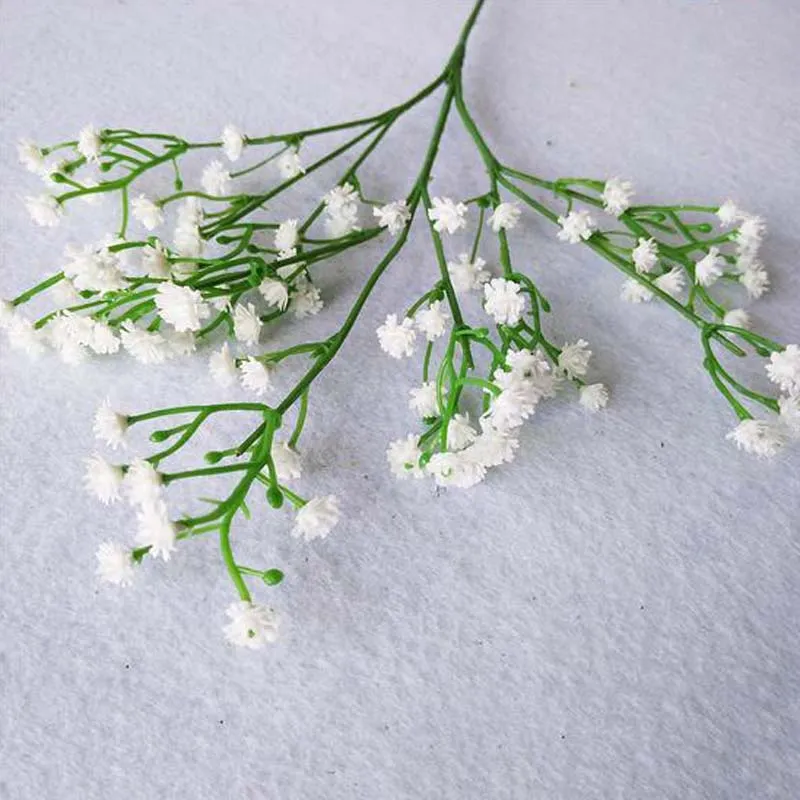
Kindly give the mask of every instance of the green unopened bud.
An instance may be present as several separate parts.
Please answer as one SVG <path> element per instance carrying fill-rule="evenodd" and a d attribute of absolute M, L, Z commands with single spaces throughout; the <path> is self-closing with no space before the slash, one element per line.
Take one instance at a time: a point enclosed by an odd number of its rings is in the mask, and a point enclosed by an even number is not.
<path fill-rule="evenodd" d="M 277 486 L 270 486 L 266 493 L 266 497 L 271 507 L 278 509 L 282 507 L 284 500 L 283 494 Z"/>
<path fill-rule="evenodd" d="M 151 442 L 157 443 L 165 441 L 170 437 L 170 431 L 164 430 L 158 430 L 152 432 L 149 437 Z"/>
<path fill-rule="evenodd" d="M 266 571 L 262 575 L 262 579 L 266 585 L 271 586 L 277 585 L 284 579 L 284 573 L 278 569 L 271 569 Z"/>
<path fill-rule="evenodd" d="M 209 464 L 215 464 L 222 460 L 224 456 L 223 452 L 217 451 L 208 451 L 204 456 L 204 460 Z"/>

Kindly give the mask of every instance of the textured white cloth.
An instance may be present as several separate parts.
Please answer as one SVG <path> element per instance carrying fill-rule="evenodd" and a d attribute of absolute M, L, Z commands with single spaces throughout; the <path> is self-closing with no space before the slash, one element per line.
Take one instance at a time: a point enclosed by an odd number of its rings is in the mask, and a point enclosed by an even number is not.
<path fill-rule="evenodd" d="M 769 465 L 737 452 L 723 436 L 735 423 L 703 370 L 697 333 L 660 304 L 633 306 L 618 301 L 621 276 L 583 247 L 559 245 L 553 229 L 525 214 L 510 236 L 519 267 L 529 266 L 555 311 L 548 322 L 556 342 L 587 338 L 595 355 L 591 378 L 609 384 L 613 402 L 599 415 L 586 415 L 575 400 L 546 402 L 523 430 L 518 458 L 471 492 L 435 491 L 429 481 L 394 481 L 385 463 L 385 443 L 414 429 L 406 392 L 420 382 L 417 358 L 397 363 L 381 354 L 373 332 L 388 313 L 399 313 L 436 278 L 436 265 L 423 223 L 366 308 L 361 326 L 312 393 L 301 486 L 309 495 L 335 493 L 342 498 L 343 521 L 327 539 L 307 543 L 290 538 L 291 518 L 253 495 L 254 521 L 237 523 L 233 539 L 242 563 L 283 568 L 288 579 L 279 588 L 255 588 L 255 599 L 283 613 L 280 641 L 256 652 L 235 650 L 224 639 L 225 609 L 236 599 L 213 537 L 179 546 L 169 563 L 153 560 L 128 591 L 98 586 L 93 555 L 99 541 L 131 539 L 136 524 L 128 507 L 99 505 L 81 491 L 82 459 L 92 451 L 92 413 L 111 387 L 114 403 L 127 411 L 224 396 L 207 375 L 206 352 L 184 365 L 143 367 L 122 356 L 72 369 L 49 355 L 34 368 L 19 354 L 0 347 L 0 543 L 0 798 L 53 800 L 279 798 L 283 800 L 677 798 L 791 798 L 800 796 L 798 742 L 798 466 L 797 449 Z M 800 166 L 800 7 L 785 0 L 490 2 L 470 45 L 464 85 L 492 147 L 509 163 L 547 175 L 621 176 L 635 181 L 639 200 L 717 202 L 729 196 L 768 219 L 773 233 L 764 246 L 776 289 L 751 309 L 768 334 L 800 340 L 797 201 Z M 16 162 L 13 144 L 21 136 L 58 142 L 88 124 L 177 131 L 191 138 L 215 138 L 227 122 L 253 133 L 302 128 L 376 112 L 411 95 L 440 70 L 469 6 L 464 0 L 288 2 L 17 0 L 0 6 L 0 180 L 6 201 L 40 189 Z M 64 241 L 96 241 L 110 225 L 111 209 L 73 213 L 57 231 L 34 228 L 21 202 L 3 202 L 0 212 L 0 295 L 9 295 L 55 267 Z M 369 196 L 402 197 L 436 113 L 430 102 L 399 130 L 365 181 Z M 482 168 L 466 136 L 447 132 L 431 193 L 463 198 L 484 191 Z M 334 328 L 378 247 L 320 273 L 326 311 L 302 323 L 320 336 Z M 220 419 L 203 430 L 201 447 L 225 446 L 239 432 Z M 448 240 L 450 261 L 469 247 L 466 233 Z M 332 171 L 312 187 L 321 196 L 337 177 Z M 91 230 L 92 213 L 107 220 Z"/>

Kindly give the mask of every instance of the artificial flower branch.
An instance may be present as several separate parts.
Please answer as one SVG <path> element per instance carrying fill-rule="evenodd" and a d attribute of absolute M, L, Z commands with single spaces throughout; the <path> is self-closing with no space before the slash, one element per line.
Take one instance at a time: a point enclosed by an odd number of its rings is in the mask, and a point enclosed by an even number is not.
<path fill-rule="evenodd" d="M 705 370 L 740 422 L 729 435 L 739 447 L 762 456 L 774 455 L 787 438 L 800 433 L 800 347 L 784 346 L 750 330 L 750 315 L 715 292 L 741 286 L 754 299 L 768 289 L 768 276 L 757 255 L 765 223 L 732 204 L 632 205 L 633 187 L 626 181 L 572 177 L 549 180 L 508 165 L 493 152 L 466 102 L 462 73 L 466 44 L 484 3 L 478 0 L 442 73 L 409 100 L 370 117 L 283 134 L 251 137 L 228 125 L 217 142 L 192 142 L 171 134 L 85 127 L 76 140 L 41 148 L 26 140 L 19 145 L 21 162 L 63 193 L 27 198 L 32 219 L 46 228 L 60 223 L 67 204 L 117 194 L 121 214 L 116 237 L 65 251 L 65 267 L 0 306 L 0 321 L 12 343 L 37 356 L 49 343 L 68 364 L 123 349 L 143 364 L 161 364 L 216 340 L 208 365 L 214 382 L 225 388 L 240 387 L 263 399 L 288 359 L 309 359 L 306 370 L 278 401 L 190 404 L 125 415 L 103 403 L 95 418 L 95 434 L 112 448 L 123 447 L 131 426 L 156 425 L 149 439 L 162 449 L 119 466 L 96 454 L 87 460 L 87 487 L 106 504 L 126 495 L 138 512 L 135 548 L 105 541 L 98 550 L 100 577 L 127 586 L 146 556 L 169 560 L 179 541 L 215 533 L 222 559 L 239 599 L 228 610 L 227 638 L 238 646 L 257 647 L 276 638 L 280 619 L 271 608 L 253 602 L 248 578 L 274 587 L 283 579 L 282 571 L 239 564 L 234 553 L 233 526 L 257 484 L 274 510 L 289 507 L 294 515 L 293 535 L 308 540 L 325 537 L 340 519 L 339 501 L 332 494 L 306 498 L 291 487 L 303 474 L 299 449 L 315 381 L 339 353 L 383 275 L 401 256 L 418 213 L 424 214 L 434 265 L 430 287 L 410 303 L 402 317 L 391 313 L 377 331 L 380 346 L 391 358 L 409 358 L 424 339 L 420 384 L 409 392 L 409 407 L 421 421 L 421 430 L 389 443 L 388 466 L 399 479 L 432 476 L 439 486 L 471 487 L 485 479 L 488 470 L 515 459 L 520 427 L 541 403 L 572 383 L 584 408 L 598 412 L 610 399 L 605 385 L 587 381 L 591 352 L 583 339 L 558 345 L 546 332 L 551 307 L 530 272 L 515 267 L 510 234 L 527 212 L 553 223 L 562 242 L 585 245 L 625 274 L 621 298 L 636 305 L 658 300 L 699 329 Z M 291 313 L 298 322 L 324 307 L 312 273 L 358 248 L 389 236 L 388 242 L 339 326 L 329 336 L 262 350 L 266 330 Z M 444 93 L 419 170 L 404 199 L 386 202 L 365 194 L 359 173 L 399 120 L 441 89 Z M 446 126 L 454 117 L 473 141 L 489 182 L 484 193 L 461 202 L 430 193 L 431 177 Z M 168 461 L 189 446 L 211 417 L 221 414 L 249 415 L 253 428 L 242 440 L 204 454 L 204 464 L 169 470 Z M 339 160 L 347 161 L 334 187 L 302 218 L 274 219 L 269 204 Z M 233 479 L 227 494 L 203 514 L 172 516 L 166 504 L 166 491 L 173 483 Z M 716 356 L 717 345 L 739 360 L 750 353 L 767 360 L 765 373 L 781 393 L 747 384 Z M 203 170 L 199 187 L 186 184 L 183 158 L 192 152 L 219 151 L 232 164 L 253 152 L 255 161 L 234 171 L 214 159 Z M 172 191 L 157 199 L 135 193 L 142 177 L 162 167 L 172 170 Z M 354 134 L 304 167 L 300 153 L 306 142 L 350 130 Z M 452 261 L 448 237 L 466 228 L 473 208 L 478 220 L 470 248 Z M 486 228 L 493 233 L 498 267 L 496 276 L 479 253 L 487 251 Z M 45 297 L 50 309 L 30 322 L 19 309 Z M 171 245 L 158 231 L 171 216 L 176 221 Z M 259 183 L 255 194 L 233 186 L 245 176 Z M 616 227 L 600 227 L 593 213 L 607 216 Z M 367 208 L 375 224 L 362 227 L 360 215 Z M 774 418 L 756 418 L 755 406 Z M 268 170 L 277 170 L 279 180 L 272 185 Z M 128 237 L 134 224 L 144 232 Z"/>

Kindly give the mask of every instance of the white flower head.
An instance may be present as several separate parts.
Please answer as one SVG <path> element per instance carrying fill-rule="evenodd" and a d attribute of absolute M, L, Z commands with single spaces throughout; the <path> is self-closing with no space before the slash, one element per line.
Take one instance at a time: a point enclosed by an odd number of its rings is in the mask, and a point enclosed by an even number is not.
<path fill-rule="evenodd" d="M 288 251 L 294 249 L 298 242 L 299 237 L 298 230 L 299 221 L 296 219 L 288 219 L 278 225 L 274 238 L 274 247 L 280 251 Z"/>
<path fill-rule="evenodd" d="M 212 353 L 209 359 L 209 371 L 215 383 L 224 388 L 228 388 L 234 385 L 238 377 L 236 362 L 231 354 L 228 342 L 225 342 L 219 350 Z"/>
<path fill-rule="evenodd" d="M 335 210 L 328 209 L 328 215 L 325 221 L 325 228 L 328 235 L 332 238 L 340 238 L 347 235 L 352 232 L 360 229 L 358 222 L 358 208 L 354 205 L 349 206 L 344 206 Z"/>
<path fill-rule="evenodd" d="M 104 504 L 108 505 L 120 499 L 120 491 L 123 481 L 123 470 L 118 466 L 111 464 L 100 456 L 96 454 L 86 459 L 85 483 L 87 490 Z"/>
<path fill-rule="evenodd" d="M 623 282 L 619 297 L 625 302 L 636 304 L 648 302 L 652 300 L 653 294 L 651 290 L 643 283 L 633 278 L 629 278 Z"/>
<path fill-rule="evenodd" d="M 19 162 L 29 171 L 35 174 L 41 174 L 44 168 L 44 156 L 41 150 L 35 143 L 28 139 L 21 139 L 17 145 L 17 151 Z"/>
<path fill-rule="evenodd" d="M 777 454 L 786 441 L 780 426 L 764 420 L 746 419 L 740 422 L 738 426 L 727 434 L 726 438 L 733 441 L 739 449 L 763 458 L 770 458 Z"/>
<path fill-rule="evenodd" d="M 113 328 L 104 322 L 97 321 L 92 325 L 91 337 L 87 345 L 97 354 L 113 354 L 119 351 L 121 343 Z"/>
<path fill-rule="evenodd" d="M 347 183 L 333 187 L 323 198 L 323 203 L 328 212 L 335 213 L 355 205 L 359 200 L 358 192 L 352 184 Z"/>
<path fill-rule="evenodd" d="M 45 349 L 43 331 L 34 327 L 33 323 L 16 313 L 5 325 L 9 343 L 13 348 L 21 350 L 32 358 L 37 358 Z"/>
<path fill-rule="evenodd" d="M 206 193 L 213 196 L 224 196 L 229 193 L 231 181 L 231 176 L 229 172 L 219 160 L 212 160 L 204 169 L 201 176 L 201 183 Z"/>
<path fill-rule="evenodd" d="M 210 309 L 203 300 L 202 294 L 197 290 L 168 281 L 163 283 L 159 284 L 155 298 L 155 303 L 163 320 L 174 327 L 177 332 L 198 331 L 210 314 Z"/>
<path fill-rule="evenodd" d="M 241 157 L 245 144 L 245 138 L 239 129 L 231 124 L 229 124 L 224 127 L 221 135 L 222 147 L 224 153 L 230 162 L 235 162 Z"/>
<path fill-rule="evenodd" d="M 289 180 L 305 173 L 298 151 L 294 148 L 290 148 L 283 153 L 277 160 L 277 166 L 279 173 L 284 179 Z"/>
<path fill-rule="evenodd" d="M 104 581 L 122 587 L 132 585 L 135 575 L 135 564 L 130 550 L 116 543 L 110 542 L 104 542 L 99 545 L 96 554 L 98 563 L 96 574 Z"/>
<path fill-rule="evenodd" d="M 561 227 L 557 235 L 559 240 L 568 243 L 575 244 L 589 239 L 595 231 L 597 226 L 595 221 L 588 211 L 581 210 L 571 212 L 565 216 L 558 217 L 558 222 Z"/>
<path fill-rule="evenodd" d="M 729 227 L 736 222 L 744 219 L 749 215 L 741 210 L 732 200 L 728 199 L 719 207 L 716 213 L 720 222 L 723 227 Z"/>
<path fill-rule="evenodd" d="M 632 258 L 636 271 L 641 274 L 652 272 L 658 262 L 658 245 L 654 239 L 648 239 L 640 238 L 636 246 L 632 251 Z"/>
<path fill-rule="evenodd" d="M 296 318 L 300 319 L 318 314 L 322 309 L 324 305 L 320 291 L 317 287 L 304 277 L 295 280 L 290 300 L 290 307 L 292 312 Z"/>
<path fill-rule="evenodd" d="M 486 263 L 482 258 L 478 257 L 472 262 L 468 254 L 463 253 L 458 256 L 458 262 L 448 262 L 447 266 L 450 279 L 456 292 L 462 294 L 481 288 L 489 279 L 490 275 L 488 271 L 484 269 Z"/>
<path fill-rule="evenodd" d="M 404 200 L 398 200 L 387 204 L 383 206 L 373 208 L 373 216 L 377 219 L 379 227 L 388 229 L 390 235 L 395 236 L 407 225 L 410 220 L 411 216 L 409 208 Z"/>
<path fill-rule="evenodd" d="M 449 420 L 447 430 L 447 446 L 449 450 L 454 451 L 461 450 L 474 441 L 477 435 L 477 432 L 470 423 L 470 419 L 468 414 L 456 414 Z"/>
<path fill-rule="evenodd" d="M 766 233 L 766 223 L 762 218 L 754 215 L 747 215 L 743 220 L 735 234 L 737 249 L 740 258 L 754 258 Z"/>
<path fill-rule="evenodd" d="M 149 547 L 151 555 L 155 557 L 160 557 L 167 562 L 176 548 L 177 530 L 175 525 L 169 518 L 166 506 L 162 500 L 142 506 L 137 513 L 138 528 L 135 541 L 139 547 Z"/>
<path fill-rule="evenodd" d="M 795 394 L 800 393 L 800 346 L 791 343 L 782 351 L 771 353 L 769 362 L 765 367 L 769 379 L 780 387 L 781 391 Z"/>
<path fill-rule="evenodd" d="M 289 293 L 288 288 L 283 281 L 267 277 L 265 277 L 259 285 L 258 290 L 268 305 L 277 307 L 281 312 L 287 308 L 289 300 Z"/>
<path fill-rule="evenodd" d="M 450 198 L 433 197 L 432 202 L 432 206 L 428 211 L 428 217 L 434 223 L 433 228 L 440 233 L 446 232 L 452 234 L 466 226 L 466 221 L 465 216 L 468 209 L 464 203 L 459 202 L 457 203 Z"/>
<path fill-rule="evenodd" d="M 748 329 L 751 327 L 751 319 L 749 314 L 746 310 L 739 308 L 726 312 L 723 318 L 723 324 L 727 326 Z"/>
<path fill-rule="evenodd" d="M 0 329 L 8 329 L 16 317 L 16 307 L 10 300 L 0 299 Z M 59 286 L 63 283 L 63 281 L 56 285 Z M 65 302 L 63 305 L 67 305 Z"/>
<path fill-rule="evenodd" d="M 407 317 L 400 323 L 398 323 L 396 314 L 388 314 L 383 325 L 376 330 L 381 349 L 393 358 L 399 359 L 413 355 L 416 336 L 416 332 L 413 325 L 413 320 Z"/>
<path fill-rule="evenodd" d="M 794 438 L 800 438 L 800 395 L 794 394 L 795 395 L 782 396 L 778 398 L 780 420 L 787 432 Z"/>
<path fill-rule="evenodd" d="M 64 249 L 65 256 L 68 260 L 63 269 L 65 276 L 72 280 L 75 287 L 81 291 L 97 291 L 102 293 L 126 288 L 126 284 L 119 255 L 110 249 L 112 243 L 105 241 L 98 244 L 76 247 L 69 245 Z"/>
<path fill-rule="evenodd" d="M 685 275 L 683 271 L 679 266 L 674 268 L 655 279 L 654 284 L 658 289 L 673 297 L 678 296 L 685 287 Z"/>
<path fill-rule="evenodd" d="M 519 323 L 525 308 L 525 300 L 517 283 L 501 278 L 494 278 L 484 285 L 484 310 L 499 324 L 513 326 Z"/>
<path fill-rule="evenodd" d="M 292 533 L 295 538 L 303 537 L 307 542 L 317 538 L 324 538 L 335 526 L 339 520 L 340 514 L 338 499 L 334 495 L 329 495 L 311 499 L 298 509 Z"/>
<path fill-rule="evenodd" d="M 412 388 L 409 392 L 410 398 L 409 403 L 409 407 L 421 417 L 426 418 L 436 416 L 438 412 L 437 385 L 433 382 L 429 381 L 424 383 L 419 387 Z"/>
<path fill-rule="evenodd" d="M 136 506 L 144 506 L 153 504 L 159 501 L 162 495 L 162 479 L 161 475 L 150 462 L 144 459 L 138 458 L 131 462 L 124 477 L 124 487 L 130 504 Z"/>
<path fill-rule="evenodd" d="M 535 378 L 546 374 L 550 372 L 550 365 L 540 350 L 532 351 L 528 349 L 523 349 L 519 350 L 511 350 L 506 355 L 506 365 L 511 369 L 511 375 L 515 378 Z"/>
<path fill-rule="evenodd" d="M 430 342 L 434 341 L 444 334 L 450 317 L 446 310 L 444 309 L 441 301 L 437 300 L 431 303 L 427 308 L 420 309 L 416 314 L 415 321 L 419 330 L 426 338 Z"/>
<path fill-rule="evenodd" d="M 258 343 L 262 328 L 261 320 L 252 303 L 242 304 L 236 304 L 233 314 L 234 333 L 237 340 L 253 346 Z"/>
<path fill-rule="evenodd" d="M 79 131 L 77 148 L 79 153 L 85 157 L 87 161 L 95 163 L 99 162 L 101 152 L 102 142 L 99 130 L 90 124 Z"/>
<path fill-rule="evenodd" d="M 273 442 L 271 453 L 277 477 L 280 482 L 285 482 L 289 480 L 299 479 L 302 474 L 302 461 L 298 452 L 285 442 L 276 441 Z"/>
<path fill-rule="evenodd" d="M 565 344 L 558 358 L 558 365 L 560 370 L 570 379 L 583 377 L 587 372 L 592 353 L 586 341 L 580 338 L 577 342 L 570 344 Z"/>
<path fill-rule="evenodd" d="M 490 425 L 484 425 L 482 431 L 465 453 L 485 468 L 493 467 L 512 462 L 515 457 L 519 444 L 518 439 L 509 432 L 497 430 Z"/>
<path fill-rule="evenodd" d="M 603 383 L 596 383 L 595 384 L 585 385 L 580 388 L 579 397 L 579 401 L 582 406 L 589 411 L 596 412 L 606 407 L 609 400 L 609 392 Z"/>
<path fill-rule="evenodd" d="M 451 486 L 459 488 L 470 488 L 481 482 L 486 474 L 486 467 L 470 454 L 471 448 L 457 452 L 448 452 L 436 453 L 431 457 L 426 466 L 427 472 L 433 476 L 437 485 L 447 487 Z"/>
<path fill-rule="evenodd" d="M 704 257 L 695 264 L 695 276 L 697 284 L 701 286 L 707 287 L 713 284 L 722 276 L 725 268 L 725 261 L 720 255 L 720 250 L 716 247 L 712 246 Z"/>
<path fill-rule="evenodd" d="M 131 322 L 125 322 L 122 326 L 120 338 L 124 349 L 136 360 L 143 364 L 152 365 L 164 363 L 171 355 L 169 345 L 165 337 L 157 331 L 149 331 L 138 328 Z"/>
<path fill-rule="evenodd" d="M 250 391 L 259 396 L 264 395 L 270 387 L 270 376 L 268 368 L 256 358 L 251 356 L 245 359 L 239 367 L 239 374 L 241 383 L 244 389 Z"/>
<path fill-rule="evenodd" d="M 411 434 L 406 437 L 392 441 L 389 445 L 387 451 L 387 459 L 392 474 L 399 479 L 414 478 L 420 478 L 424 476 L 424 471 L 418 464 L 422 453 L 419 447 L 419 438 L 415 435 Z"/>
<path fill-rule="evenodd" d="M 613 176 L 605 184 L 602 196 L 605 210 L 613 216 L 618 217 L 630 207 L 630 201 L 634 194 L 634 188 L 632 183 Z"/>
<path fill-rule="evenodd" d="M 518 202 L 502 202 L 496 206 L 493 212 L 489 217 L 487 223 L 490 226 L 494 233 L 498 233 L 502 230 L 511 230 L 517 225 L 521 216 L 521 210 Z"/>
<path fill-rule="evenodd" d="M 41 227 L 56 227 L 60 222 L 63 215 L 63 208 L 53 195 L 47 194 L 42 194 L 35 196 L 30 196 L 25 198 L 25 204 L 29 214 L 34 222 Z"/>
<path fill-rule="evenodd" d="M 143 194 L 140 194 L 131 201 L 131 212 L 133 217 L 142 224 L 146 230 L 151 231 L 164 223 L 164 215 L 162 209 L 158 205 Z"/>
<path fill-rule="evenodd" d="M 754 261 L 747 266 L 742 272 L 738 280 L 746 290 L 749 296 L 754 299 L 758 299 L 769 290 L 770 283 L 769 276 L 763 265 L 759 261 Z"/>
<path fill-rule="evenodd" d="M 169 277 L 170 271 L 170 267 L 167 253 L 160 241 L 156 241 L 154 245 L 146 245 L 142 250 L 142 260 L 141 264 L 143 272 L 150 277 L 163 278 Z"/>
<path fill-rule="evenodd" d="M 223 630 L 226 638 L 232 645 L 254 649 L 262 649 L 265 643 L 273 643 L 278 639 L 279 619 L 273 609 L 245 601 L 239 601 L 230 605 L 225 612 L 231 621 Z"/>
<path fill-rule="evenodd" d="M 128 426 L 127 417 L 112 409 L 107 398 L 97 410 L 94 417 L 93 430 L 96 437 L 114 449 L 124 445 Z"/>

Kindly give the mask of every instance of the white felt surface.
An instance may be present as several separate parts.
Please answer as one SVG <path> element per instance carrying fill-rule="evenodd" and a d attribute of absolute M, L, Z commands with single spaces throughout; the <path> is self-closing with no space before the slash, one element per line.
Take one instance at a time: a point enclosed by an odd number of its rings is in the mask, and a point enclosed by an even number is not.
<path fill-rule="evenodd" d="M 218 397 L 201 361 L 174 369 L 143 369 L 121 358 L 74 370 L 49 357 L 33 366 L 3 345 L 0 351 L 2 478 L 0 549 L 0 797 L 15 800 L 202 798 L 345 799 L 795 798 L 800 796 L 798 593 L 798 451 L 767 465 L 735 452 L 722 438 L 734 421 L 703 370 L 695 331 L 663 307 L 630 308 L 617 301 L 620 277 L 588 251 L 558 245 L 545 225 L 530 219 L 513 236 L 514 251 L 552 301 L 555 340 L 585 336 L 597 353 L 593 374 L 612 386 L 613 405 L 591 418 L 566 399 L 544 407 L 525 431 L 521 457 L 470 493 L 434 493 L 428 483 L 395 483 L 386 472 L 383 446 L 413 425 L 404 403 L 419 364 L 391 364 L 376 349 L 374 325 L 427 285 L 435 267 L 426 235 L 415 236 L 364 312 L 363 323 L 315 389 L 305 445 L 310 466 L 303 488 L 341 494 L 347 517 L 334 537 L 307 546 L 289 539 L 287 518 L 254 499 L 254 519 L 234 534 L 241 559 L 286 570 L 281 588 L 257 593 L 289 618 L 282 640 L 264 653 L 236 652 L 220 636 L 224 608 L 234 597 L 213 540 L 192 542 L 168 564 L 150 564 L 136 587 L 121 593 L 98 586 L 92 574 L 98 540 L 131 535 L 130 512 L 97 506 L 81 490 L 82 458 L 92 448 L 91 415 L 106 391 L 126 410 Z M 797 206 L 800 169 L 800 7 L 789 0 L 490 2 L 470 45 L 466 75 L 468 98 L 491 143 L 508 162 L 551 176 L 620 174 L 635 179 L 642 199 L 714 201 L 731 196 L 770 219 L 774 291 L 752 309 L 767 334 L 800 340 Z M 440 69 L 470 4 L 456 0 L 196 1 L 7 0 L 0 7 L 1 295 L 11 295 L 55 267 L 64 241 L 88 237 L 85 215 L 55 233 L 34 229 L 17 199 L 37 186 L 17 164 L 11 143 L 24 134 L 49 142 L 70 137 L 85 123 L 173 130 L 195 139 L 215 137 L 223 123 L 234 120 L 252 132 L 293 129 L 372 113 L 408 97 Z M 379 194 L 400 194 L 416 165 L 435 111 L 429 103 L 395 137 L 370 175 Z M 483 190 L 481 167 L 467 139 L 455 130 L 447 136 L 434 190 L 463 195 Z M 330 331 L 378 249 L 321 278 L 331 304 L 310 328 Z M 222 424 L 207 431 L 203 448 L 228 441 Z"/>

